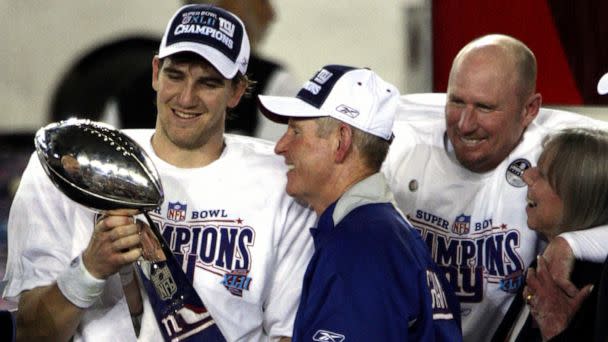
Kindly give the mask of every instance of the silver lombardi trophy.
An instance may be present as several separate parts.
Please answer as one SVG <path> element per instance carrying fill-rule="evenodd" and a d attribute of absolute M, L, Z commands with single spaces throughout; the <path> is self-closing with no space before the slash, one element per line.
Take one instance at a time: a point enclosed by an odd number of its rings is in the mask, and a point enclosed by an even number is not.
<path fill-rule="evenodd" d="M 202 340 L 207 341 L 226 341 L 176 259 L 171 252 L 158 227 L 147 213 L 162 206 L 164 198 L 163 190 L 159 175 L 150 158 L 138 144 L 126 135 L 108 125 L 87 120 L 70 119 L 58 123 L 54 123 L 40 129 L 36 134 L 35 143 L 38 156 L 45 171 L 56 187 L 74 201 L 98 212 L 119 209 L 137 209 L 142 212 L 148 222 L 152 234 L 144 234 L 144 239 L 150 245 L 158 246 L 157 252 L 144 256 L 151 260 L 142 259 L 137 262 L 140 277 L 164 338 L 168 341 Z"/>

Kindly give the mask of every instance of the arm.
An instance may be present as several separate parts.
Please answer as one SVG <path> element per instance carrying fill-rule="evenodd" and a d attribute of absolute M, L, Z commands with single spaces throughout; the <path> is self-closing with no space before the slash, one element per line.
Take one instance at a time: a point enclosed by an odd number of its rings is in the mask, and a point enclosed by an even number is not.
<path fill-rule="evenodd" d="M 606 258 L 608 254 L 608 225 L 606 225 L 584 230 L 562 233 L 548 244 L 543 254 L 548 263 L 548 267 L 554 279 L 560 279 L 565 282 L 569 279 L 575 259 L 580 259 L 597 263 L 602 263 Z"/>
<path fill-rule="evenodd" d="M 22 293 L 20 297 L 16 319 L 17 329 L 17 341 L 45 340 L 52 341 L 68 341 L 71 337 L 78 326 L 79 320 L 83 310 L 74 305 L 65 298 L 55 283 L 49 286 L 36 288 Z"/>
<path fill-rule="evenodd" d="M 578 231 L 573 231 L 560 234 L 559 236 L 566 240 L 571 248 L 575 258 L 602 264 L 608 255 L 608 225 L 592 228 Z"/>
<path fill-rule="evenodd" d="M 284 194 L 282 207 L 286 209 L 285 217 L 281 225 L 281 233 L 276 243 L 275 264 L 275 269 L 270 290 L 264 304 L 264 329 L 273 341 L 284 339 L 289 340 L 292 335 L 294 321 L 301 293 L 303 276 L 313 251 L 312 239 L 308 229 L 314 226 L 315 216 L 313 212 L 295 203 L 291 198 Z"/>
<path fill-rule="evenodd" d="M 82 316 L 83 311 L 94 304 L 98 297 L 104 289 L 105 279 L 118 271 L 121 267 L 134 261 L 142 254 L 139 246 L 139 229 L 130 216 L 132 212 L 125 211 L 116 213 L 101 220 L 95 226 L 94 233 L 85 251 L 65 270 L 58 277 L 56 282 L 52 285 L 34 288 L 21 294 L 17 315 L 18 340 L 38 340 L 67 341 L 74 334 Z"/>
<path fill-rule="evenodd" d="M 568 281 L 574 265 L 575 259 L 572 249 L 566 240 L 559 236 L 551 241 L 544 250 L 543 255 L 544 258 L 548 264 L 548 268 L 554 279 L 560 279 L 564 281 Z"/>

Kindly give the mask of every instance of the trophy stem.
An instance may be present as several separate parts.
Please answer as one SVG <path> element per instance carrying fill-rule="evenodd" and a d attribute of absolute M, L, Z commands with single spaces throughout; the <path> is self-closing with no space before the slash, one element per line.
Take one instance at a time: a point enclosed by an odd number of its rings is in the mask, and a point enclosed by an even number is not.
<path fill-rule="evenodd" d="M 160 245 L 165 256 L 165 260 L 141 260 L 136 263 L 145 290 L 165 341 L 184 341 L 188 340 L 197 341 L 226 341 L 207 309 L 177 260 L 170 250 L 159 229 L 150 217 L 148 213 L 144 211 L 143 213 Z"/>

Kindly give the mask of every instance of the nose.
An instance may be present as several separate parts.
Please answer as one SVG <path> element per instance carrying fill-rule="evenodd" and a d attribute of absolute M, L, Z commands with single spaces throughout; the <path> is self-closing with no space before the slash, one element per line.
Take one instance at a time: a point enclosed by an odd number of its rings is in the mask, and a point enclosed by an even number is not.
<path fill-rule="evenodd" d="M 524 182 L 529 187 L 533 185 L 538 175 L 538 168 L 536 167 L 532 167 L 532 168 L 525 170 L 521 177 Z"/>
<path fill-rule="evenodd" d="M 458 123 L 458 127 L 461 132 L 465 134 L 473 132 L 477 129 L 477 114 L 472 106 L 466 105 L 462 110 L 460 114 L 460 119 Z"/>
<path fill-rule="evenodd" d="M 288 141 L 287 132 L 285 132 L 277 142 L 274 149 L 275 154 L 279 155 L 283 155 L 287 150 Z"/>
<path fill-rule="evenodd" d="M 189 84 L 185 84 L 180 91 L 178 97 L 178 102 L 180 106 L 184 108 L 188 108 L 195 107 L 197 104 L 197 100 L 196 93 L 194 87 L 194 85 Z"/>

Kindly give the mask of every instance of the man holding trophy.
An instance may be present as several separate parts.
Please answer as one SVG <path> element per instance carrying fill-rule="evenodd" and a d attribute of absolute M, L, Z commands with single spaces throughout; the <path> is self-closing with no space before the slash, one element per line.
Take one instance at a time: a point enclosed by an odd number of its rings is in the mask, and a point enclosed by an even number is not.
<path fill-rule="evenodd" d="M 4 297 L 19 300 L 16 335 L 22 340 L 129 341 L 137 339 L 148 341 L 196 338 L 201 331 L 217 329 L 223 339 L 248 341 L 277 340 L 291 335 L 305 268 L 312 253 L 312 240 L 301 231 L 314 225 L 314 213 L 296 202 L 285 193 L 286 164 L 273 153 L 273 145 L 253 138 L 224 134 L 225 112 L 238 104 L 249 84 L 245 75 L 249 56 L 249 41 L 242 22 L 230 13 L 215 7 L 192 5 L 179 8 L 168 25 L 158 53 L 153 59 L 152 87 L 157 91 L 157 117 L 155 130 L 130 130 L 123 132 L 144 150 L 158 171 L 164 192 L 163 204 L 147 214 L 164 239 L 162 250 L 150 228 L 133 218 L 137 210 L 108 210 L 100 215 L 77 203 L 53 185 L 39 159 L 33 155 L 24 174 L 11 209 L 8 232 L 9 250 Z M 79 156 L 63 160 L 66 172 L 76 172 L 88 161 Z M 141 329 L 138 337 L 130 316 L 140 317 Z M 186 300 L 191 293 L 197 298 L 194 304 Z M 168 272 L 165 265 L 179 265 Z"/>

